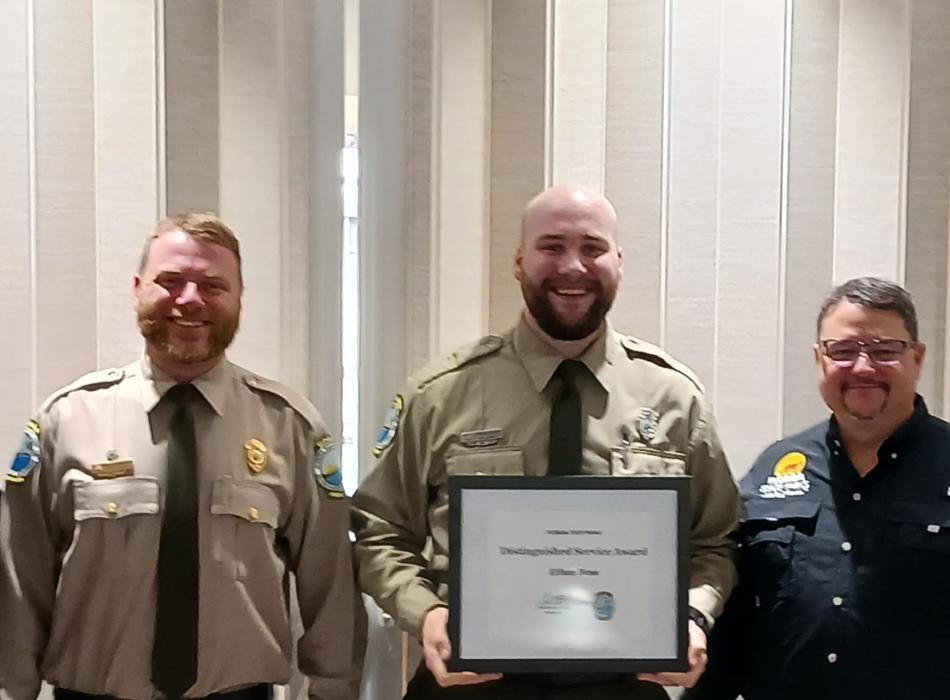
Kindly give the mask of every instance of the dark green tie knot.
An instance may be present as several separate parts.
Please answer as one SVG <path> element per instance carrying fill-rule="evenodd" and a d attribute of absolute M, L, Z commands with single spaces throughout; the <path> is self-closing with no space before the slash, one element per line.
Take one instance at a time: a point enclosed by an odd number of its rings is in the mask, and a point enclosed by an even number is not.
<path fill-rule="evenodd" d="M 173 405 L 179 408 L 187 406 L 201 396 L 197 388 L 192 383 L 185 383 L 172 386 L 163 396 L 163 400 L 169 402 Z"/>
<path fill-rule="evenodd" d="M 565 385 L 576 387 L 578 378 L 586 371 L 586 365 L 579 360 L 565 359 L 560 364 L 554 373 L 563 381 Z"/>

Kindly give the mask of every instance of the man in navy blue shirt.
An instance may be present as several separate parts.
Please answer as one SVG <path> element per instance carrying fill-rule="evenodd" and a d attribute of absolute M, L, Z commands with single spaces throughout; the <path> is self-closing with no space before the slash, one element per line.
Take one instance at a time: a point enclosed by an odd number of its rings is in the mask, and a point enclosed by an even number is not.
<path fill-rule="evenodd" d="M 732 700 L 740 694 L 747 700 L 861 700 L 950 697 L 950 424 L 932 416 L 916 390 L 926 349 L 919 341 L 916 313 L 910 295 L 898 285 L 875 278 L 858 278 L 839 286 L 826 298 L 819 315 L 815 354 L 822 397 L 834 415 L 816 426 L 772 445 L 759 457 L 741 484 L 740 581 L 710 639 L 708 669 L 696 687 L 685 695 L 688 700 Z"/>

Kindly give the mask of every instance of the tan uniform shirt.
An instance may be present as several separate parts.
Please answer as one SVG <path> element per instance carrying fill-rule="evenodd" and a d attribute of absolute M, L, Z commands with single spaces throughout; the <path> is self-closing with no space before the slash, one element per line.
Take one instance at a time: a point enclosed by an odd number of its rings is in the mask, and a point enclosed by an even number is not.
<path fill-rule="evenodd" d="M 23 480 L 7 480 L 0 531 L 0 674 L 13 700 L 34 700 L 42 679 L 62 688 L 135 700 L 149 700 L 156 693 L 150 681 L 159 539 L 166 464 L 167 430 L 174 406 L 160 399 L 174 383 L 144 361 L 90 374 L 48 398 L 36 420 L 40 433 L 39 463 Z M 192 407 L 198 451 L 200 593 L 198 677 L 187 695 L 194 697 L 257 683 L 286 683 L 293 653 L 288 603 L 289 573 L 294 573 L 305 633 L 297 645 L 299 669 L 310 678 L 310 697 L 325 699 L 356 698 L 365 639 L 365 615 L 354 581 L 348 532 L 348 503 L 340 492 L 317 485 L 314 469 L 322 452 L 314 447 L 327 431 L 312 404 L 280 384 L 260 377 L 226 361 L 193 382 L 204 398 Z M 101 463 L 125 476 L 96 479 Z"/>
<path fill-rule="evenodd" d="M 541 476 L 547 471 L 550 410 L 559 380 L 550 381 L 563 357 L 521 321 L 505 337 L 490 336 L 453 354 L 411 379 L 405 394 L 394 403 L 404 405 L 393 440 L 380 442 L 381 458 L 353 497 L 355 549 L 361 586 L 406 629 L 419 636 L 425 612 L 447 601 L 448 535 L 447 477 L 452 474 L 505 474 Z M 714 620 L 736 581 L 729 534 L 737 523 L 737 490 L 720 445 L 713 414 L 693 373 L 654 346 L 614 332 L 609 326 L 580 358 L 592 372 L 579 380 L 583 414 L 583 470 L 591 475 L 684 474 L 692 475 L 691 496 L 693 513 L 690 603 Z M 502 432 L 495 445 L 475 446 L 463 434 L 494 429 Z M 647 441 L 636 424 L 642 409 L 655 412 L 655 435 Z"/>

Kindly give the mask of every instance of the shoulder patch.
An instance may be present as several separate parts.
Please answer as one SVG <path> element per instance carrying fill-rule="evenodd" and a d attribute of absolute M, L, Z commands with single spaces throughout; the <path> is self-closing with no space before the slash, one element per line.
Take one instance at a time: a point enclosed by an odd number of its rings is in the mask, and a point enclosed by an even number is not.
<path fill-rule="evenodd" d="M 10 483 L 23 483 L 39 461 L 40 451 L 40 425 L 34 420 L 29 420 L 24 430 L 20 445 L 7 472 L 6 481 Z"/>
<path fill-rule="evenodd" d="M 428 384 L 438 378 L 473 361 L 498 351 L 503 347 L 505 338 L 498 335 L 488 335 L 477 341 L 462 346 L 451 353 L 435 361 L 410 378 L 409 382 L 410 386 L 417 390 L 421 390 Z"/>
<path fill-rule="evenodd" d="M 378 458 L 392 442 L 396 435 L 405 405 L 402 394 L 397 394 L 394 398 L 387 412 L 372 452 L 374 457 Z"/>
<path fill-rule="evenodd" d="M 330 498 L 343 498 L 345 494 L 343 487 L 340 454 L 339 450 L 330 437 L 326 436 L 315 441 L 314 446 L 314 455 L 313 472 L 317 484 L 326 491 Z"/>
<path fill-rule="evenodd" d="M 110 368 L 95 371 L 82 376 L 73 382 L 52 393 L 44 402 L 42 407 L 43 411 L 60 399 L 75 391 L 100 388 L 110 386 L 119 383 L 126 375 L 125 369 L 117 368 Z"/>
<path fill-rule="evenodd" d="M 323 424 L 322 418 L 312 402 L 280 382 L 251 373 L 246 371 L 242 378 L 243 382 L 254 391 L 264 392 L 279 397 L 299 414 L 314 428 L 322 428 Z"/>
<path fill-rule="evenodd" d="M 675 359 L 658 346 L 641 340 L 632 336 L 621 336 L 621 342 L 629 357 L 642 357 L 656 364 L 662 365 L 679 373 L 686 377 L 701 393 L 705 393 L 704 385 L 689 367 Z"/>

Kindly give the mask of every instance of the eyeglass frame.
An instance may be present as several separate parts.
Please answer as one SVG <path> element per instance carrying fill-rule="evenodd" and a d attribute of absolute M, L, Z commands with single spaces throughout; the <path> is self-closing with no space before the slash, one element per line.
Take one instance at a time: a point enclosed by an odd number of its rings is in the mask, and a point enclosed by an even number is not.
<path fill-rule="evenodd" d="M 816 341 L 823 356 L 827 357 L 829 361 L 838 366 L 845 367 L 853 366 L 857 362 L 861 355 L 865 356 L 872 365 L 892 366 L 899 363 L 903 355 L 907 350 L 919 347 L 921 343 L 911 340 L 892 338 L 875 338 L 869 341 L 854 339 L 847 339 L 831 338 Z M 828 351 L 828 343 L 852 343 L 858 346 L 858 354 L 853 360 L 837 360 L 832 358 Z M 871 354 L 874 348 L 882 343 L 898 343 L 902 346 L 898 353 L 901 357 L 891 360 L 876 360 Z"/>

